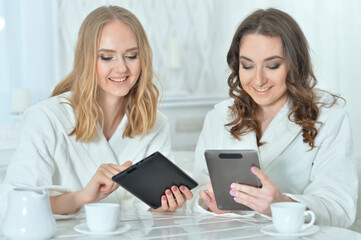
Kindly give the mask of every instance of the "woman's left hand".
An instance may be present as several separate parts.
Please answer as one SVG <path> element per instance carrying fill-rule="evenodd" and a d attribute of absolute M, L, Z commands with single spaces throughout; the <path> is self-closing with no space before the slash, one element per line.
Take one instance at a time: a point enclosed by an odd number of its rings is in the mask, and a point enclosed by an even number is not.
<path fill-rule="evenodd" d="M 290 198 L 282 194 L 278 187 L 273 183 L 263 171 L 258 168 L 253 166 L 250 171 L 259 178 L 263 187 L 259 188 L 242 184 L 232 183 L 231 186 L 230 195 L 234 197 L 234 201 L 241 204 L 245 205 L 258 212 L 262 214 L 271 215 L 270 204 L 276 202 L 286 202 L 295 201 Z"/>
<path fill-rule="evenodd" d="M 186 201 L 192 199 L 193 195 L 191 191 L 186 187 L 184 186 L 180 186 L 179 188 L 176 186 L 172 186 L 171 189 L 166 189 L 165 194 L 161 196 L 161 207 L 153 211 L 163 212 L 167 212 L 166 211 L 170 212 L 174 212 L 176 209 L 181 208 Z"/>

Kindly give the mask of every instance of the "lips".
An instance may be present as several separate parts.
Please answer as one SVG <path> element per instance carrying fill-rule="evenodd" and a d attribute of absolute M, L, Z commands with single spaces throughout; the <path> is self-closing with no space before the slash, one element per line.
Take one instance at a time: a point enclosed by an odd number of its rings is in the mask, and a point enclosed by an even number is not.
<path fill-rule="evenodd" d="M 266 92 L 272 88 L 272 86 L 268 87 L 260 88 L 252 87 L 257 91 L 255 92 L 264 93 Z"/>
<path fill-rule="evenodd" d="M 129 78 L 129 76 L 125 76 L 127 77 L 110 77 L 109 80 L 111 80 L 111 81 L 119 83 L 119 82 L 123 82 Z"/>

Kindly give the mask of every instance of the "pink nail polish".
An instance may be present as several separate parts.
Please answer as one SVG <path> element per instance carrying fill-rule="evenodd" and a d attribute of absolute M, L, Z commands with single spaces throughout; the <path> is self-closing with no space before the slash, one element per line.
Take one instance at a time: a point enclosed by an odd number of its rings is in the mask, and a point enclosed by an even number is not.
<path fill-rule="evenodd" d="M 236 193 L 236 191 L 232 190 L 230 192 L 231 195 L 235 195 Z"/>
<path fill-rule="evenodd" d="M 167 190 L 166 193 L 167 195 L 171 195 L 172 194 L 170 190 Z"/>
<path fill-rule="evenodd" d="M 209 202 L 211 201 L 210 198 L 206 198 L 206 201 Z"/>
<path fill-rule="evenodd" d="M 177 191 L 177 187 L 173 186 L 172 189 L 175 193 Z"/>
<path fill-rule="evenodd" d="M 231 184 L 231 188 L 234 189 L 236 189 L 236 185 L 235 184 Z"/>
<path fill-rule="evenodd" d="M 251 169 L 251 171 L 255 173 L 257 170 L 257 168 L 253 166 Z"/>
<path fill-rule="evenodd" d="M 234 197 L 234 201 L 238 201 L 239 199 L 236 197 Z"/>
<path fill-rule="evenodd" d="M 164 196 L 162 196 L 162 200 L 165 201 L 166 199 L 166 197 Z"/>
<path fill-rule="evenodd" d="M 186 187 L 182 186 L 180 187 L 181 191 L 184 191 L 186 189 L 184 188 Z"/>

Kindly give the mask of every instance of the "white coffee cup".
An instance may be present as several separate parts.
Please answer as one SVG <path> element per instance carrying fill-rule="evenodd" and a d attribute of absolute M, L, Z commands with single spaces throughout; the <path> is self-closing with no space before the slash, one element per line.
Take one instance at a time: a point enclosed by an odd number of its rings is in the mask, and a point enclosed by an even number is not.
<path fill-rule="evenodd" d="M 119 222 L 120 208 L 119 204 L 113 203 L 91 203 L 85 205 L 86 220 L 89 230 L 95 232 L 110 232 L 115 230 Z"/>
<path fill-rule="evenodd" d="M 314 224 L 315 220 L 315 214 L 310 210 L 306 210 L 306 205 L 302 203 L 296 202 L 279 202 L 271 204 L 271 208 L 273 224 L 275 229 L 280 233 L 287 234 L 291 234 L 300 232 L 310 227 Z M 311 219 L 309 223 L 305 224 L 305 217 L 310 215 Z"/>

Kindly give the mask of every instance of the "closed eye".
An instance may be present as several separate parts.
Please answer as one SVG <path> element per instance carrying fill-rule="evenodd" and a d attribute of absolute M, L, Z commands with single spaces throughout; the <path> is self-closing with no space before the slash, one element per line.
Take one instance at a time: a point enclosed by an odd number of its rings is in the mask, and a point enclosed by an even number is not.
<path fill-rule="evenodd" d="M 272 66 L 267 67 L 270 68 L 268 69 L 274 70 L 279 68 L 280 66 L 280 64 L 276 64 Z"/>
<path fill-rule="evenodd" d="M 249 66 L 242 64 L 242 68 L 246 70 L 248 70 L 252 68 L 252 66 Z"/>
<path fill-rule="evenodd" d="M 109 61 L 113 59 L 115 57 L 109 57 L 101 56 L 101 60 L 105 61 Z"/>
<path fill-rule="evenodd" d="M 133 54 L 135 55 L 125 56 L 125 58 L 130 59 L 132 60 L 137 58 L 138 56 L 138 54 Z"/>

